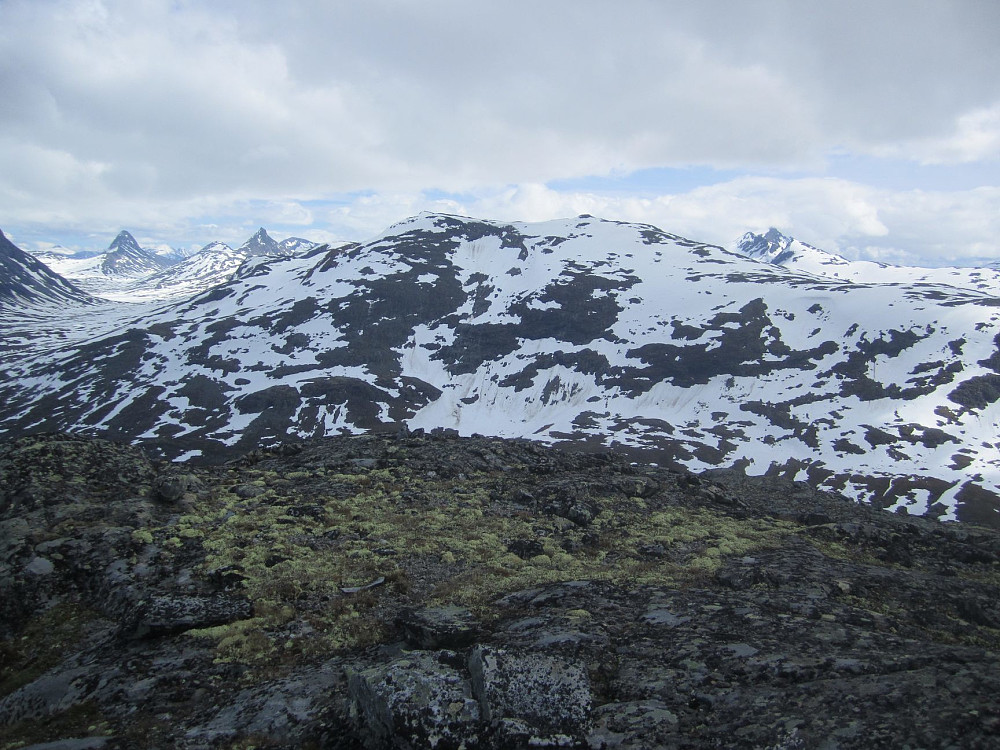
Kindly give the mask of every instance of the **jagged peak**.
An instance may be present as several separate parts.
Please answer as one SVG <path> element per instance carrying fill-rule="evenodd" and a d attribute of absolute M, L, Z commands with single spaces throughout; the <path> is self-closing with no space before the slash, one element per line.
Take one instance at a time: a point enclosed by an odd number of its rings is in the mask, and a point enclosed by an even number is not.
<path fill-rule="evenodd" d="M 121 230 L 110 244 L 108 248 L 108 252 L 121 251 L 141 251 L 142 248 L 132 234 L 126 230 Z"/>

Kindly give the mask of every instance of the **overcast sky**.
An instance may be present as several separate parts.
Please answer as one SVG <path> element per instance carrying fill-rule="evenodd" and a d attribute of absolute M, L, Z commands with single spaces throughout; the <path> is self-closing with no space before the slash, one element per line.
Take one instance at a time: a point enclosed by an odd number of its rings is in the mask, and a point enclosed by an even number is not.
<path fill-rule="evenodd" d="M 25 249 L 54 241 L 71 247 L 103 247 L 124 227 L 145 243 L 199 246 L 217 238 L 237 245 L 262 224 L 276 236 L 363 240 L 419 210 L 437 210 L 503 220 L 535 220 L 583 214 L 651 223 L 696 239 L 730 245 L 742 232 L 774 226 L 807 242 L 851 256 L 920 264 L 1000 259 L 1000 7 L 996 0 L 724 1 L 605 0 L 0 0 L 0 227 Z"/>

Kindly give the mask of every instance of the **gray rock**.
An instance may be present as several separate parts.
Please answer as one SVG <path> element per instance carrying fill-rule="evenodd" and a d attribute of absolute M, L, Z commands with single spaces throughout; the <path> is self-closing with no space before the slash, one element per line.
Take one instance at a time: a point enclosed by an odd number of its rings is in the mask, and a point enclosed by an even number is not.
<path fill-rule="evenodd" d="M 21 749 L 24 750 L 98 750 L 105 747 L 109 741 L 109 738 L 101 737 L 89 737 L 85 738 L 72 738 L 32 745 Z"/>
<path fill-rule="evenodd" d="M 648 700 L 605 704 L 595 709 L 593 713 L 593 729 L 587 737 L 587 745 L 594 750 L 644 750 L 650 747 L 650 742 L 656 742 L 658 747 L 668 747 L 668 736 L 677 730 L 679 719 L 662 701 Z"/>
<path fill-rule="evenodd" d="M 130 640 L 174 634 L 191 629 L 219 625 L 251 617 L 251 604 L 245 599 L 229 596 L 217 595 L 210 597 L 182 596 L 155 596 L 142 600 L 127 608 L 120 622 L 119 635 Z"/>
<path fill-rule="evenodd" d="M 385 665 L 374 667 L 349 675 L 348 694 L 360 732 L 369 747 L 391 746 L 400 747 L 431 747 L 443 750 L 474 747 L 479 735 L 480 707 L 473 696 L 470 682 L 449 661 L 456 662 L 457 656 L 452 652 L 416 652 Z"/>
<path fill-rule="evenodd" d="M 25 567 L 25 572 L 37 576 L 45 576 L 51 574 L 54 570 L 54 564 L 48 559 L 41 557 L 34 557 Z"/>
<path fill-rule="evenodd" d="M 592 699 L 588 675 L 582 665 L 558 658 L 534 653 L 514 653 L 488 646 L 476 646 L 468 660 L 474 692 L 480 703 L 484 719 L 495 723 L 505 719 L 515 719 L 528 723 L 538 736 L 564 735 L 575 736 L 585 730 L 591 709 Z"/>
<path fill-rule="evenodd" d="M 196 493 L 203 489 L 201 481 L 195 476 L 191 474 L 161 474 L 154 480 L 151 493 L 154 500 L 166 504 L 174 504 L 180 502 L 187 493 Z"/>
<path fill-rule="evenodd" d="M 420 649 L 431 650 L 445 648 L 452 649 L 461 648 L 472 644 L 480 632 L 479 624 L 469 610 L 454 606 L 443 606 L 404 610 L 397 619 L 397 623 L 403 631 L 407 643 Z"/>
<path fill-rule="evenodd" d="M 300 671 L 285 679 L 254 686 L 241 691 L 206 724 L 186 732 L 186 740 L 208 743 L 230 740 L 240 734 L 267 737 L 272 740 L 300 746 L 316 729 L 315 722 L 328 707 L 329 693 L 342 683 L 341 671 L 335 664 L 325 664 L 318 667 Z"/>
<path fill-rule="evenodd" d="M 63 712 L 87 699 L 94 689 L 95 677 L 93 670 L 87 667 L 76 667 L 69 669 L 50 671 L 32 682 L 14 691 L 0 702 L 0 726 L 14 724 L 25 719 L 40 719 Z"/>
<path fill-rule="evenodd" d="M 264 492 L 262 488 L 252 484 L 241 484 L 233 487 L 232 492 L 241 499 L 250 499 L 258 496 Z"/>

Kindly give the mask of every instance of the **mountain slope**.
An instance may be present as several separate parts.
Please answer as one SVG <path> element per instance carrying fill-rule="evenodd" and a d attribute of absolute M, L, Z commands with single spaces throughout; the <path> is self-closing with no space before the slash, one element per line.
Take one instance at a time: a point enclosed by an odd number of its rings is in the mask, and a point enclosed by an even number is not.
<path fill-rule="evenodd" d="M 158 300 L 187 298 L 229 280 L 249 256 L 242 250 L 237 251 L 222 242 L 211 242 L 196 253 L 164 270 L 136 281 L 128 289 L 129 298 L 136 300 L 151 299 Z"/>
<path fill-rule="evenodd" d="M 147 316 L 114 335 L 27 359 L 1 391 L 3 432 L 83 427 L 183 450 L 185 455 L 215 457 L 287 438 L 406 425 L 586 445 L 620 445 L 657 460 L 701 468 L 732 465 L 812 481 L 884 507 L 993 524 L 999 521 L 1000 299 L 981 291 L 939 284 L 859 284 L 790 270 L 645 226 L 601 221 L 590 217 L 539 224 L 507 224 L 425 214 L 395 226 L 373 241 L 298 258 L 263 260 L 220 287 Z"/>
<path fill-rule="evenodd" d="M 58 274 L 50 270 L 45 264 L 17 247 L 0 231 L 0 300 L 5 308 L 9 305 L 14 307 L 42 303 L 63 303 L 88 304 L 94 302 L 86 293 Z"/>
<path fill-rule="evenodd" d="M 308 253 L 319 244 L 303 238 L 293 237 L 289 237 L 279 242 L 278 246 L 282 253 L 290 255 L 304 255 Z"/>

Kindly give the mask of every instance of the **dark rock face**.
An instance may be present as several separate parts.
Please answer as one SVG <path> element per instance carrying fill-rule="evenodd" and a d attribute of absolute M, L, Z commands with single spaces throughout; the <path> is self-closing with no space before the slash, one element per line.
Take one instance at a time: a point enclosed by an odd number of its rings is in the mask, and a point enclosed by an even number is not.
<path fill-rule="evenodd" d="M 66 279 L 52 271 L 43 263 L 16 246 L 0 231 L 0 305 L 14 307 L 39 303 L 63 303 L 90 304 L 95 300 Z"/>
<path fill-rule="evenodd" d="M 59 741 L 67 747 L 476 748 L 993 747 L 1000 722 L 1000 533 L 970 524 L 954 525 L 876 511 L 785 479 L 719 471 L 700 476 L 637 464 L 615 454 L 570 454 L 524 442 L 425 435 L 344 437 L 284 446 L 215 468 L 156 465 L 132 447 L 53 434 L 0 445 L 0 661 L 0 731 L 12 747 Z M 576 504 L 588 507 L 586 524 L 566 516 Z M 158 496 L 164 487 L 183 490 L 173 503 Z"/>

